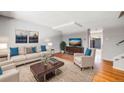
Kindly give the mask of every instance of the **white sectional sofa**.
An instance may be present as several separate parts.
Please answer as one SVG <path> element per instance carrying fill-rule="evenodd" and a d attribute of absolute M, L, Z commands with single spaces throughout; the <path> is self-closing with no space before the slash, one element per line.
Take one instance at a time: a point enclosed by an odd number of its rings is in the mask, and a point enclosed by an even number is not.
<path fill-rule="evenodd" d="M 21 55 L 10 57 L 10 60 L 14 62 L 16 65 L 17 67 L 19 65 L 28 63 L 34 61 L 42 59 L 41 58 L 41 53 L 34 53 L 30 54 Z"/>
<path fill-rule="evenodd" d="M 34 62 L 38 60 L 41 60 L 44 54 L 49 53 L 49 51 L 41 52 L 39 48 L 36 48 L 37 50 L 36 50 L 36 53 L 30 53 L 28 54 L 25 52 L 25 49 L 22 49 L 22 47 L 19 47 L 19 55 L 16 56 L 13 56 L 12 57 L 9 55 L 8 59 L 15 63 L 16 66 L 32 62 L 34 61 Z M 21 48 L 21 49 L 20 48 Z M 10 54 L 10 53 L 9 54 Z"/>
<path fill-rule="evenodd" d="M 8 56 L 8 60 L 6 61 L 1 61 L 0 64 L 1 69 L 2 67 L 3 73 L 4 74 L 0 75 L 0 82 L 19 82 L 19 72 L 16 68 L 16 66 L 17 66 L 31 62 L 36 62 L 37 60 L 41 60 L 45 54 L 50 54 L 51 52 L 47 50 L 48 51 L 42 52 L 37 49 L 36 53 L 27 53 L 25 52 L 25 48 L 22 49 L 22 47 L 19 47 L 19 54 L 15 56 L 10 56 L 10 51 L 7 50 L 10 50 L 8 49 L 5 51 L 8 51 Z"/>

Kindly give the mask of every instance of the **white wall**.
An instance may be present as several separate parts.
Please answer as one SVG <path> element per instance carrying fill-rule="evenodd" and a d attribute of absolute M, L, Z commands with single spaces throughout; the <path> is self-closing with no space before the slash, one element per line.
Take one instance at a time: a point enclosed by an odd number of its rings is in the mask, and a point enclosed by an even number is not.
<path fill-rule="evenodd" d="M 48 39 L 50 40 L 48 41 L 53 43 L 53 48 L 57 48 L 55 49 L 59 50 L 59 46 L 58 46 L 59 44 L 62 40 L 62 36 L 61 32 L 55 31 L 52 30 L 52 29 L 45 26 L 43 26 L 37 25 L 29 22 L 13 19 L 12 19 L 4 17 L 0 17 L 0 39 L 5 38 L 7 37 L 9 40 L 8 45 L 11 46 L 33 46 L 37 45 L 46 44 L 46 39 Z M 15 41 L 15 29 L 20 29 L 30 31 L 35 31 L 39 32 L 39 43 L 37 44 L 28 44 L 30 43 L 26 44 L 16 44 Z"/>
<path fill-rule="evenodd" d="M 114 57 L 120 54 L 124 53 L 124 44 L 119 46 L 116 45 L 116 43 L 122 40 L 124 40 L 124 26 L 121 26 L 119 27 L 105 28 L 103 32 L 103 49 L 102 58 L 106 60 L 112 60 L 113 58 Z"/>
<path fill-rule="evenodd" d="M 81 31 L 83 32 L 69 34 L 63 34 L 63 41 L 65 41 L 68 46 L 69 44 L 69 38 L 81 38 L 82 40 L 82 46 L 84 47 L 88 47 L 88 39 L 89 41 L 88 35 L 88 31 Z"/>

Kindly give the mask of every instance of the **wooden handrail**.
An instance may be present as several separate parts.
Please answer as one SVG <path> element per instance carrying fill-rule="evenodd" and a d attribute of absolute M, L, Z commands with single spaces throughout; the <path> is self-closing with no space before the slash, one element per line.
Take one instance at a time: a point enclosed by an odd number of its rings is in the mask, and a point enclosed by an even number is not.
<path fill-rule="evenodd" d="M 119 42 L 115 45 L 119 45 L 123 43 L 124 43 L 124 40 L 123 40 Z"/>

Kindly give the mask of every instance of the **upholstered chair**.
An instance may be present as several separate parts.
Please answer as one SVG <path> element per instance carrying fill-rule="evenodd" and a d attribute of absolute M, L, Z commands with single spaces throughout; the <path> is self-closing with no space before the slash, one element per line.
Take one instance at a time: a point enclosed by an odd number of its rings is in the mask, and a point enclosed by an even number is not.
<path fill-rule="evenodd" d="M 19 82 L 19 72 L 20 71 L 16 70 L 15 64 L 13 62 L 9 61 L 2 61 L 4 62 L 0 62 L 0 66 L 2 69 L 3 70 L 3 74 L 1 75 L 0 76 L 0 82 Z"/>
<path fill-rule="evenodd" d="M 82 53 L 74 53 L 74 64 L 80 67 L 82 71 L 82 69 L 88 67 L 92 67 L 93 69 L 94 65 L 95 57 L 95 52 L 96 50 L 92 48 L 91 49 L 90 48 L 91 52 L 90 56 L 86 56 L 86 55 Z M 87 51 L 83 52 L 85 53 Z"/>

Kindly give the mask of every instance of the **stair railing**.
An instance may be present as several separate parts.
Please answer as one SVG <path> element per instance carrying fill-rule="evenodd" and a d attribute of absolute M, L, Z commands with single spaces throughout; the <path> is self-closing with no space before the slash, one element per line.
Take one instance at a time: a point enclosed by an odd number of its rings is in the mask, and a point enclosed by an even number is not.
<path fill-rule="evenodd" d="M 124 40 L 121 41 L 115 44 L 119 46 L 120 44 L 124 43 Z"/>

